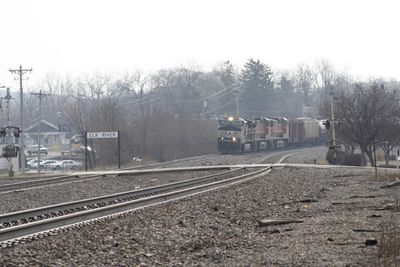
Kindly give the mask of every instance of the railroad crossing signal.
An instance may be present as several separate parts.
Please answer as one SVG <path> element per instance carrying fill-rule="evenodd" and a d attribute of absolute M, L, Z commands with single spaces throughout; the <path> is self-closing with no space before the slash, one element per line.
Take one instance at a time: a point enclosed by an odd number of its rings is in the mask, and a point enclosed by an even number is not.
<path fill-rule="evenodd" d="M 324 120 L 326 121 L 322 124 L 325 125 L 326 129 L 329 129 L 330 128 L 330 124 L 331 124 L 329 120 Z"/>

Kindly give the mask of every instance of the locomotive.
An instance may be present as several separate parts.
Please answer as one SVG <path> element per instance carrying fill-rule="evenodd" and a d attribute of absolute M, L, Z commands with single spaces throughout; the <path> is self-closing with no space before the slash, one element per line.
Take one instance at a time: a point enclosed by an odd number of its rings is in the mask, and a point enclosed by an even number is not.
<path fill-rule="evenodd" d="M 218 136 L 217 141 L 218 147 L 218 151 L 222 153 L 238 153 L 246 151 L 258 151 L 278 148 L 282 148 L 299 146 L 323 144 L 325 141 L 326 129 L 322 121 L 308 118 L 300 118 L 289 120 L 283 117 L 270 118 L 266 117 L 260 117 L 248 120 L 238 117 L 231 116 L 218 120 Z"/>

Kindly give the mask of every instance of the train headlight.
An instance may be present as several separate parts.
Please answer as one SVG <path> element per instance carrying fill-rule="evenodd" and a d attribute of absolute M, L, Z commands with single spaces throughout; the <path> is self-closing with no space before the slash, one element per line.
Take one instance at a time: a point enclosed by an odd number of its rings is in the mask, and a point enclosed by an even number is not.
<path fill-rule="evenodd" d="M 232 139 L 233 142 L 236 142 L 236 138 L 234 136 Z"/>

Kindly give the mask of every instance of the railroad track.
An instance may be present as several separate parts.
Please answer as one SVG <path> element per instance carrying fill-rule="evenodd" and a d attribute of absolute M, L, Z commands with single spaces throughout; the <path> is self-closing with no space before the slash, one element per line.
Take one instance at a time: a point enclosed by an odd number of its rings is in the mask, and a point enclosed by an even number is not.
<path fill-rule="evenodd" d="M 165 162 L 142 165 L 131 167 L 123 168 L 120 170 L 127 170 L 144 169 L 157 167 L 158 168 L 170 167 L 174 165 L 175 164 L 180 164 L 187 162 L 191 163 L 191 165 L 196 165 L 192 163 L 201 162 L 205 159 L 210 159 L 210 157 L 220 157 L 220 155 L 216 154 L 210 154 L 208 155 L 204 155 L 189 157 L 187 158 L 177 159 Z"/>
<path fill-rule="evenodd" d="M 35 235 L 51 234 L 85 222 L 90 222 L 94 220 L 101 220 L 113 216 L 121 215 L 153 205 L 157 205 L 164 202 L 173 201 L 205 192 L 240 183 L 263 176 L 271 171 L 273 163 L 254 171 L 239 169 L 188 180 L 140 190 L 131 191 L 88 199 L 27 210 L 0 215 L 0 238 L 1 246 L 7 246 L 15 244 L 23 240 L 33 239 Z M 282 157 L 275 163 L 280 163 L 286 158 L 294 154 L 293 153 Z M 235 172 L 241 173 L 234 175 Z"/>
<path fill-rule="evenodd" d="M 46 178 L 34 179 L 27 181 L 6 184 L 0 185 L 0 192 L 5 192 L 23 190 L 31 188 L 64 183 L 69 182 L 82 181 L 100 178 L 110 174 L 106 171 L 104 172 L 98 172 L 94 174 L 81 174 L 60 175 Z M 206 158 L 208 159 L 213 156 L 218 156 L 216 155 L 202 155 L 188 158 L 175 160 L 162 163 L 157 163 L 121 169 L 122 170 L 136 170 L 149 168 L 156 167 L 163 168 L 167 167 L 179 162 L 192 161 L 200 161 Z"/>
<path fill-rule="evenodd" d="M 70 182 L 75 182 L 96 179 L 112 174 L 109 172 L 98 172 L 94 174 L 81 174 L 61 175 L 53 177 L 38 179 L 27 181 L 0 185 L 0 192 L 7 192 L 12 191 L 25 190 L 31 188 L 60 184 Z M 125 168 L 121 171 L 130 171 L 146 169 L 153 167 L 166 168 L 177 163 L 181 164 L 187 162 L 191 163 L 191 165 L 196 165 L 196 163 L 206 159 L 210 160 L 210 157 L 216 156 L 221 157 L 221 155 L 210 154 L 212 155 L 207 155 L 199 156 L 176 160 L 170 161 L 163 163 L 157 163 L 146 165 L 137 166 L 132 168 Z M 285 153 L 281 151 L 269 154 L 253 164 L 258 164 L 265 161 L 267 159 Z M 136 175 L 145 173 L 139 172 L 127 172 L 127 174 Z M 228 157 L 230 155 L 225 155 Z"/>
<path fill-rule="evenodd" d="M 16 191 L 35 187 L 50 185 L 58 184 L 68 182 L 78 181 L 83 180 L 96 179 L 102 176 L 102 174 L 91 174 L 87 175 L 64 175 L 47 178 L 39 179 L 15 183 L 6 184 L 0 185 L 0 192 Z"/>

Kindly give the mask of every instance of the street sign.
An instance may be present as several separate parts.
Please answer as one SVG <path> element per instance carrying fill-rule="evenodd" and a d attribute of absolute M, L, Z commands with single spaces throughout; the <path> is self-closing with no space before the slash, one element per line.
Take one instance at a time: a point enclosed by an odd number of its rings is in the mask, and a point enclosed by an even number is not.
<path fill-rule="evenodd" d="M 84 139 L 85 143 L 84 147 L 86 148 L 85 151 L 85 171 L 87 171 L 88 167 L 88 143 L 88 139 L 108 139 L 115 138 L 117 139 L 118 147 L 118 166 L 119 170 L 121 168 L 120 163 L 120 136 L 119 131 L 115 131 L 117 132 L 85 132 L 85 137 Z M 94 151 L 93 149 L 92 152 Z"/>
<path fill-rule="evenodd" d="M 87 132 L 87 137 L 88 139 L 105 138 L 118 138 L 118 132 Z"/>

